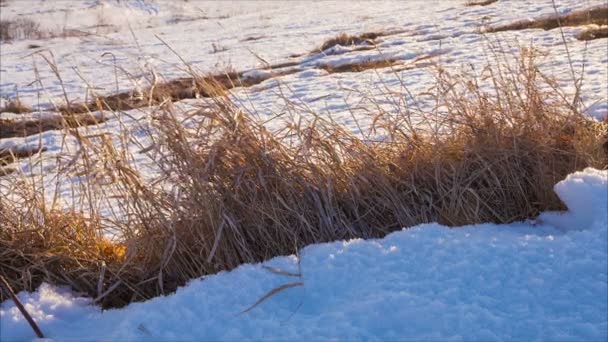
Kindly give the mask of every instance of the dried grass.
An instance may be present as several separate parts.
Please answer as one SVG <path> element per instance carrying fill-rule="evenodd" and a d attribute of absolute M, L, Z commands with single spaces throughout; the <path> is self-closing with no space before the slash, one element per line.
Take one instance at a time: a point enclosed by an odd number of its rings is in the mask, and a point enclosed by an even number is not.
<path fill-rule="evenodd" d="M 44 37 L 44 33 L 40 29 L 40 24 L 26 18 L 19 18 L 14 20 L 0 20 L 0 41 L 10 41 L 20 39 L 38 39 Z"/>
<path fill-rule="evenodd" d="M 0 138 L 23 137 L 51 130 L 58 130 L 66 128 L 72 128 L 98 124 L 107 120 L 107 118 L 102 116 L 96 116 L 85 112 L 85 114 L 69 114 L 43 117 L 39 118 L 15 119 L 0 119 Z"/>
<path fill-rule="evenodd" d="M 28 106 L 24 104 L 18 99 L 12 99 L 7 101 L 3 107 L 0 107 L 0 113 L 6 112 L 19 114 L 32 112 L 32 109 Z"/>
<path fill-rule="evenodd" d="M 558 14 L 546 17 L 538 18 L 531 20 L 523 20 L 504 25 L 487 28 L 485 32 L 497 32 L 528 29 L 535 29 L 533 28 L 548 30 L 554 29 L 559 27 L 572 26 L 579 26 L 592 24 L 599 25 L 608 25 L 608 6 L 598 6 L 596 7 L 575 11 L 561 15 Z"/>
<path fill-rule="evenodd" d="M 471 0 L 466 2 L 465 6 L 469 7 L 476 6 L 487 6 L 498 1 L 499 0 Z"/>
<path fill-rule="evenodd" d="M 578 34 L 577 33 L 576 39 L 584 41 L 597 39 L 604 38 L 608 38 L 608 26 L 597 26 L 586 29 Z"/>
<path fill-rule="evenodd" d="M 351 35 L 344 33 L 342 33 L 335 37 L 327 40 L 318 48 L 313 51 L 312 53 L 322 52 L 328 49 L 337 45 L 345 46 L 360 45 L 366 43 L 372 45 L 376 45 L 375 39 L 386 34 L 385 32 L 368 32 L 358 35 Z"/>
<path fill-rule="evenodd" d="M 394 59 L 377 59 L 375 60 L 365 60 L 357 61 L 350 63 L 345 63 L 337 66 L 333 66 L 330 64 L 324 64 L 319 66 L 320 68 L 325 70 L 330 73 L 355 72 L 360 72 L 371 69 L 377 69 L 390 67 L 397 64 L 399 62 Z"/>
<path fill-rule="evenodd" d="M 436 86 L 430 93 L 436 106 L 428 112 L 404 107 L 396 113 L 379 111 L 371 120 L 370 134 L 363 137 L 324 117 L 312 114 L 309 120 L 295 119 L 279 130 L 271 131 L 260 121 L 236 107 L 225 94 L 220 84 L 208 85 L 206 91 L 215 93 L 213 110 L 202 108 L 195 113 L 187 113 L 187 125 L 182 114 L 170 102 L 163 104 L 155 120 L 154 144 L 150 149 L 163 176 L 156 183 L 145 183 L 128 164 L 129 158 L 106 139 L 96 142 L 80 135 L 83 172 L 112 179 L 108 186 L 89 185 L 88 191 L 104 198 L 120 195 L 125 213 L 119 217 L 101 217 L 92 204 L 88 211 L 59 212 L 45 200 L 37 186 L 14 187 L 12 194 L 21 200 L 0 198 L 0 271 L 16 290 L 32 290 L 43 281 L 65 284 L 92 297 L 107 308 L 171 292 L 191 278 L 290 253 L 307 244 L 343 239 L 381 237 L 400 228 L 435 221 L 451 226 L 483 222 L 505 223 L 535 217 L 540 211 L 563 209 L 563 205 L 553 192 L 553 185 L 570 173 L 588 166 L 606 169 L 608 162 L 604 148 L 608 141 L 608 123 L 593 121 L 585 117 L 551 79 L 539 73 L 531 52 L 506 68 L 488 66 L 483 75 L 451 74 L 438 67 Z M 123 235 L 120 243 L 107 241 L 100 233 L 110 224 Z M 299 281 L 283 286 L 302 286 Z M 89 204 L 100 199 L 91 195 Z"/>

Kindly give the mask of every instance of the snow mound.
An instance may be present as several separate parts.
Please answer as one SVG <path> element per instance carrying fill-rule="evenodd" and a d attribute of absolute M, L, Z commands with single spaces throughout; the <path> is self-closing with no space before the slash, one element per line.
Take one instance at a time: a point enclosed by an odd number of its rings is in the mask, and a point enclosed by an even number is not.
<path fill-rule="evenodd" d="M 301 251 L 299 260 L 294 256 L 278 257 L 261 264 L 246 264 L 236 269 L 192 281 L 172 295 L 130 305 L 123 309 L 102 311 L 87 300 L 53 286 L 43 285 L 34 293 L 18 294 L 48 337 L 60 341 L 79 340 L 231 340 L 485 340 L 606 340 L 608 336 L 608 299 L 607 276 L 608 263 L 607 220 L 608 171 L 588 169 L 571 175 L 554 188 L 571 210 L 565 213 L 544 213 L 540 221 L 505 225 L 483 224 L 451 229 L 435 224 L 422 225 L 391 234 L 382 239 L 342 241 L 309 246 Z M 0 308 L 0 337 L 1 341 L 30 340 L 35 337 L 12 302 L 6 301 Z M 246 313 L 240 314 L 274 288 L 295 282 L 304 284 L 280 291 Z M 301 277 L 280 275 L 269 271 L 264 265 L 290 272 L 301 272 Z"/>
<path fill-rule="evenodd" d="M 563 230 L 567 230 L 572 229 L 579 230 L 591 227 L 594 223 L 606 225 L 608 218 L 608 190 L 608 175 L 606 170 L 602 171 L 589 168 L 582 172 L 578 172 L 571 174 L 564 180 L 555 185 L 554 190 L 569 209 L 567 212 L 551 212 L 543 213 L 539 216 L 538 220 L 552 225 Z"/>

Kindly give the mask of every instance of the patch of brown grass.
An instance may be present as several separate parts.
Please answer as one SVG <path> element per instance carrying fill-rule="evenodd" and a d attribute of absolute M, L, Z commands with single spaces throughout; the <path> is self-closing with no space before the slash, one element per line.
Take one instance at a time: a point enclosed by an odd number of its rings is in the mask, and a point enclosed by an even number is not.
<path fill-rule="evenodd" d="M 125 216 L 106 218 L 94 213 L 82 214 L 77 208 L 62 214 L 44 201 L 35 187 L 29 191 L 12 191 L 20 200 L 0 199 L 0 271 L 16 290 L 35 288 L 42 281 L 66 284 L 93 297 L 104 306 L 118 306 L 172 291 L 192 278 L 294 252 L 298 248 L 309 244 L 342 239 L 381 237 L 395 230 L 427 222 L 438 222 L 451 226 L 483 222 L 505 223 L 535 217 L 540 211 L 564 209 L 553 189 L 554 184 L 572 172 L 586 167 L 607 168 L 608 162 L 603 146 L 608 140 L 608 123 L 593 121 L 582 115 L 549 78 L 539 73 L 531 54 L 522 57 L 514 66 L 488 67 L 482 75 L 454 74 L 437 68 L 437 84 L 429 93 L 436 106 L 428 111 L 405 108 L 395 112 L 380 111 L 370 118 L 370 133 L 363 137 L 324 117 L 313 114 L 288 122 L 280 129 L 270 131 L 261 121 L 237 108 L 220 89 L 207 89 L 219 95 L 213 97 L 215 106 L 187 114 L 188 121 L 168 102 L 155 120 L 153 153 L 162 177 L 147 184 L 124 162 L 129 159 L 108 142 L 96 143 L 81 137 L 85 172 L 92 172 L 87 165 L 101 165 L 97 171 L 112 175 L 112 182 L 99 189 L 98 196 L 121 196 Z M 122 233 L 122 243 L 109 243 L 99 235 L 107 223 Z M 490 88 L 481 84 L 490 77 Z"/>
<path fill-rule="evenodd" d="M 6 149 L 0 149 L 0 167 L 11 163 L 18 159 L 26 158 L 42 152 L 46 151 L 46 148 L 41 146 L 37 147 L 32 146 L 32 147 L 23 148 L 23 147 L 18 148 Z"/>
<path fill-rule="evenodd" d="M 28 106 L 24 104 L 18 99 L 12 99 L 7 101 L 3 107 L 0 107 L 0 113 L 6 112 L 19 114 L 32 112 L 32 109 Z"/>
<path fill-rule="evenodd" d="M 487 28 L 486 32 L 496 32 L 516 30 L 531 29 L 537 28 L 547 30 L 555 29 L 559 27 L 589 25 L 589 24 L 602 25 L 608 25 L 608 6 L 600 6 L 587 9 L 579 10 L 562 15 L 554 15 L 546 17 L 538 18 L 531 20 L 524 20 L 504 25 Z"/>
<path fill-rule="evenodd" d="M 158 83 L 149 87 L 138 93 L 132 91 L 104 96 L 99 96 L 89 103 L 72 103 L 60 106 L 58 110 L 65 114 L 72 114 L 87 113 L 97 110 L 123 111 L 156 105 L 166 102 L 174 102 L 180 100 L 201 97 L 212 97 L 224 94 L 226 90 L 238 87 L 249 87 L 260 83 L 272 77 L 297 72 L 297 69 L 287 70 L 275 70 L 297 65 L 294 61 L 270 66 L 263 68 L 277 71 L 266 74 L 260 74 L 256 77 L 245 77 L 243 72 L 232 72 L 220 73 L 212 75 L 188 77 Z"/>
<path fill-rule="evenodd" d="M 608 38 L 608 26 L 597 26 L 590 28 L 586 29 L 578 34 L 576 37 L 579 40 L 585 41 L 603 38 Z"/>
<path fill-rule="evenodd" d="M 40 24 L 26 18 L 19 18 L 14 20 L 0 20 L 0 41 L 8 41 L 20 39 L 38 39 L 43 37 L 44 33 L 40 29 Z"/>
<path fill-rule="evenodd" d="M 474 6 L 487 6 L 498 1 L 499 0 L 471 0 L 466 2 L 465 6 L 471 7 Z"/>
<path fill-rule="evenodd" d="M 129 277 L 119 270 L 125 259 L 125 248 L 120 244 L 111 242 L 100 235 L 99 221 L 84 216 L 76 212 L 60 212 L 47 209 L 37 196 L 28 199 L 35 201 L 19 206 L 19 215 L 15 215 L 13 204 L 4 199 L 0 199 L 0 271 L 14 289 L 35 289 L 42 281 L 69 285 L 76 291 L 90 295 L 94 298 L 116 283 L 120 277 Z M 2 293 L 0 300 L 6 299 Z"/>
<path fill-rule="evenodd" d="M 27 39 L 44 39 L 62 37 L 64 38 L 69 37 L 81 37 L 89 35 L 91 33 L 75 29 L 65 29 L 58 31 L 54 31 L 41 29 L 40 24 L 27 18 L 18 18 L 13 20 L 0 20 L 0 41 L 9 41 Z"/>
<path fill-rule="evenodd" d="M 370 60 L 358 61 L 351 63 L 347 63 L 336 66 L 333 66 L 329 64 L 323 64 L 318 67 L 325 70 L 331 73 L 354 72 L 360 72 L 371 69 L 377 69 L 390 67 L 398 63 L 398 61 L 393 59 L 379 59 L 377 60 Z"/>
<path fill-rule="evenodd" d="M 372 45 L 376 45 L 375 39 L 386 34 L 383 32 L 367 32 L 359 35 L 351 35 L 344 33 L 342 33 L 335 37 L 327 40 L 318 48 L 313 51 L 313 53 L 323 52 L 328 49 L 337 45 L 345 46 L 360 45 L 364 43 L 368 43 Z"/>
<path fill-rule="evenodd" d="M 21 137 L 29 136 L 50 130 L 60 130 L 66 128 L 74 128 L 83 126 L 94 125 L 101 123 L 107 120 L 107 118 L 93 115 L 85 112 L 84 114 L 70 114 L 27 119 L 23 120 L 19 119 L 0 119 L 0 138 Z"/>

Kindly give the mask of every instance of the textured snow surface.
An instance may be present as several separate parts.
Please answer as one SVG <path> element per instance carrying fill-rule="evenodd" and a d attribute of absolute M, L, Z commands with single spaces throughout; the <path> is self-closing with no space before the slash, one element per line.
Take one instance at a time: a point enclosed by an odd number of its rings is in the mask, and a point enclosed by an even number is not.
<path fill-rule="evenodd" d="M 57 341 L 76 340 L 138 340 L 149 341 L 172 340 L 369 340 L 529 340 L 604 341 L 608 338 L 607 275 L 608 171 L 588 169 L 570 175 L 554 188 L 571 210 L 564 213 L 544 213 L 539 221 L 502 225 L 484 224 L 451 229 L 435 224 L 422 225 L 391 234 L 383 239 L 342 241 L 309 246 L 301 251 L 299 265 L 296 256 L 278 257 L 262 264 L 248 265 L 193 281 L 172 295 L 134 304 L 119 310 L 103 311 L 66 290 L 44 285 L 35 293 L 19 293 L 20 297 L 48 337 Z M 0 308 L 1 341 L 32 340 L 34 335 L 12 303 L 7 301 Z M 283 284 L 302 281 L 304 286 L 289 288 L 269 298 L 247 313 L 238 315 L 271 290 Z M 263 265 L 301 273 L 301 278 L 278 275 L 265 269 Z"/>

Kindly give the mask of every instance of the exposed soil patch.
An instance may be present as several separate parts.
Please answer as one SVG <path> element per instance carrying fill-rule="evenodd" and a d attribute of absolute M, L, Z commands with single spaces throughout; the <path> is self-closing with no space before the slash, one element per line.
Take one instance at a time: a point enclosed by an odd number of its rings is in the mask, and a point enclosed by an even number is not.
<path fill-rule="evenodd" d="M 376 69 L 389 67 L 394 65 L 398 63 L 396 59 L 388 59 L 384 60 L 377 60 L 359 61 L 351 63 L 343 64 L 338 66 L 334 66 L 327 64 L 319 65 L 319 68 L 323 69 L 331 73 L 354 72 L 360 72 L 371 69 Z"/>
<path fill-rule="evenodd" d="M 87 113 L 85 114 L 77 114 L 39 118 L 35 119 L 15 120 L 0 119 L 0 139 L 15 137 L 23 137 L 40 133 L 46 131 L 66 128 L 73 128 L 83 126 L 93 125 L 101 123 L 107 120 L 106 118 L 101 118 Z"/>
<path fill-rule="evenodd" d="M 564 15 L 556 16 L 556 15 L 530 20 L 523 20 L 504 25 L 496 26 L 487 28 L 485 32 L 498 32 L 515 30 L 532 29 L 537 28 L 547 30 L 555 29 L 561 26 L 577 26 L 593 24 L 598 25 L 608 25 L 608 6 L 601 6 L 582 10 L 574 11 Z"/>
<path fill-rule="evenodd" d="M 602 38 L 608 38 L 608 26 L 597 26 L 599 27 L 590 28 L 585 30 L 578 34 L 577 34 L 576 38 L 579 40 L 583 40 L 584 41 L 597 39 Z"/>
<path fill-rule="evenodd" d="M 499 0 L 482 0 L 478 1 L 469 1 L 464 5 L 469 7 L 476 6 L 485 6 L 489 5 L 498 1 Z"/>

